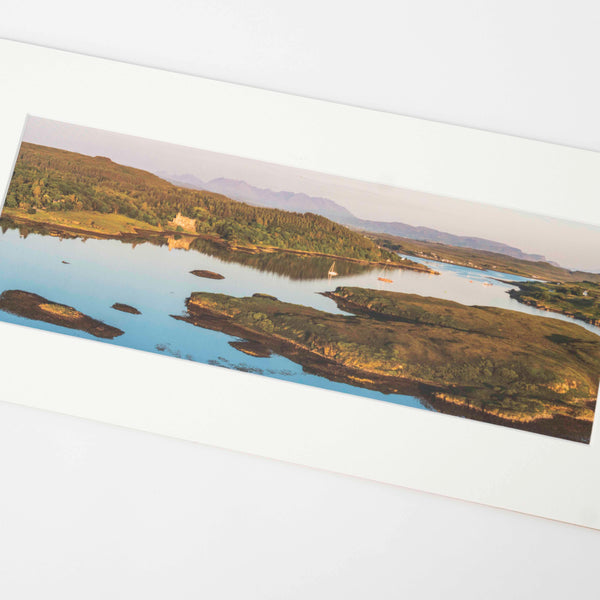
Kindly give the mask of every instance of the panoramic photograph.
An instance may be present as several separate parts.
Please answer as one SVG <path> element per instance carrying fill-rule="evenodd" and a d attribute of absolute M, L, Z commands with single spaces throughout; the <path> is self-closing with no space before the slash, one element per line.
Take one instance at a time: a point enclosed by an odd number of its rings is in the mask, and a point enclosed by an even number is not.
<path fill-rule="evenodd" d="M 600 227 L 585 224 L 585 214 L 567 221 L 465 200 L 335 176 L 34 117 L 28 117 L 0 217 L 0 320 L 258 375 L 589 444 L 600 380 Z"/>

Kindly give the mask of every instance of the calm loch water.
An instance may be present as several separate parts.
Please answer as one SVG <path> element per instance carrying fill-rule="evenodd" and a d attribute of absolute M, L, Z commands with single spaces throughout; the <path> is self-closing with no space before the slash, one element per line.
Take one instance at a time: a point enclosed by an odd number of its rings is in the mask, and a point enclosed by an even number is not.
<path fill-rule="evenodd" d="M 90 316 L 123 330 L 125 334 L 107 343 L 175 356 L 191 360 L 250 372 L 415 407 L 424 407 L 417 397 L 394 394 L 386 394 L 332 381 L 304 372 L 300 366 L 281 356 L 262 358 L 249 356 L 232 347 L 229 342 L 238 339 L 222 333 L 203 329 L 169 317 L 185 312 L 184 300 L 194 291 L 218 292 L 236 296 L 246 296 L 258 292 L 272 294 L 281 300 L 310 306 L 333 313 L 342 313 L 333 301 L 318 294 L 341 285 L 374 288 L 445 298 L 465 304 L 495 306 L 555 318 L 569 319 L 520 304 L 508 296 L 509 284 L 499 283 L 496 278 L 513 281 L 525 279 L 513 275 L 472 269 L 421 260 L 442 274 L 437 276 L 408 271 L 375 269 L 351 263 L 336 262 L 338 277 L 327 279 L 331 259 L 297 257 L 279 253 L 271 255 L 242 255 L 225 251 L 208 243 L 198 242 L 195 249 L 176 248 L 187 244 L 175 241 L 169 247 L 146 243 L 135 245 L 114 240 L 67 239 L 9 228 L 0 235 L 0 290 L 19 289 L 38 294 L 50 300 L 71 306 Z M 0 311 L 0 320 L 95 340 L 90 334 L 16 316 Z M 195 269 L 211 270 L 225 275 L 223 280 L 200 279 L 188 272 Z M 116 302 L 130 304 L 143 312 L 139 317 L 109 308 Z M 392 283 L 378 282 L 379 275 L 391 279 Z M 581 323 L 586 328 L 600 334 L 600 329 Z"/>

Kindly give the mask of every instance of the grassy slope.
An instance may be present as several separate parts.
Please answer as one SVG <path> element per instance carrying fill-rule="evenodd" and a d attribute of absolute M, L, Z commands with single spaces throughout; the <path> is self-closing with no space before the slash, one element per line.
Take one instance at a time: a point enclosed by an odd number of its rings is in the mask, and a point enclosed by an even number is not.
<path fill-rule="evenodd" d="M 370 234 L 370 237 L 386 247 L 404 254 L 445 262 L 478 269 L 499 271 L 534 278 L 556 281 L 581 281 L 586 280 L 600 282 L 600 274 L 589 273 L 581 271 L 573 271 L 544 262 L 536 262 L 519 259 L 498 253 L 480 250 L 450 246 L 440 243 L 420 241 L 388 235 Z"/>
<path fill-rule="evenodd" d="M 180 188 L 148 172 L 117 164 L 104 157 L 93 157 L 23 142 L 6 199 L 6 214 L 55 224 L 60 223 L 107 233 L 130 229 L 130 223 L 146 229 L 175 230 L 176 226 L 168 224 L 179 214 L 192 220 L 197 233 L 212 235 L 232 245 L 267 247 L 311 252 L 377 262 L 398 259 L 394 254 L 382 248 L 363 235 L 318 215 L 293 213 L 274 209 L 255 207 L 209 192 Z"/>
<path fill-rule="evenodd" d="M 405 379 L 434 386 L 438 398 L 450 403 L 466 406 L 503 419 L 523 422 L 560 415 L 591 421 L 593 414 L 589 404 L 596 399 L 600 369 L 600 338 L 575 324 L 491 307 L 469 307 L 445 300 L 391 292 L 342 287 L 327 295 L 354 316 L 331 314 L 311 308 L 261 297 L 236 298 L 219 294 L 194 293 L 188 301 L 188 310 L 193 322 L 202 326 L 206 316 L 220 322 L 216 328 L 269 345 L 269 340 L 288 343 L 290 350 L 287 355 L 301 363 L 310 355 L 310 363 L 313 368 L 315 356 L 322 361 L 323 375 L 333 371 L 336 365 L 355 375 L 369 388 L 369 375 L 386 379 L 389 384 L 388 391 L 395 391 L 394 380 Z M 279 347 L 277 351 L 285 355 L 287 349 Z M 290 356 L 299 350 L 300 356 Z M 240 328 L 234 332 L 232 324 Z"/>
<path fill-rule="evenodd" d="M 20 209 L 6 207 L 2 213 L 3 217 L 17 218 L 29 222 L 86 231 L 107 235 L 118 235 L 122 233 L 134 233 L 139 230 L 162 231 L 161 227 L 151 225 L 142 221 L 123 215 L 110 213 L 106 214 L 97 212 L 80 210 L 60 211 L 37 210 L 36 214 L 28 214 Z"/>

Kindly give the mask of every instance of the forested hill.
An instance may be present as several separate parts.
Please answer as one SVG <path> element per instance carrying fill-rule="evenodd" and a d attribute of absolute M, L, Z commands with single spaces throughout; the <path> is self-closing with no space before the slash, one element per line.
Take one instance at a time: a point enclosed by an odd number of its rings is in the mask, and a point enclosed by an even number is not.
<path fill-rule="evenodd" d="M 258 206 L 279 208 L 296 212 L 312 212 L 354 229 L 417 240 L 443 244 L 458 247 L 475 249 L 502 254 L 523 260 L 538 262 L 547 260 L 543 255 L 526 253 L 507 244 L 479 237 L 456 235 L 428 227 L 411 225 L 395 221 L 376 221 L 358 218 L 344 207 L 327 198 L 310 196 L 306 194 L 287 191 L 275 191 L 250 185 L 245 181 L 219 177 L 208 181 L 203 181 L 191 174 L 174 175 L 162 172 L 156 173 L 173 184 L 194 189 L 201 189 L 225 195 L 232 199 Z"/>
<path fill-rule="evenodd" d="M 6 199 L 6 208 L 30 214 L 43 212 L 62 211 L 67 218 L 69 211 L 94 211 L 99 213 L 124 215 L 156 227 L 171 228 L 170 222 L 179 214 L 195 221 L 189 221 L 198 233 L 215 235 L 230 243 L 269 246 L 375 261 L 398 260 L 396 255 L 382 248 L 361 234 L 313 213 L 302 214 L 248 205 L 215 193 L 178 187 L 148 172 L 118 164 L 105 157 L 93 157 L 58 149 L 23 142 Z"/>

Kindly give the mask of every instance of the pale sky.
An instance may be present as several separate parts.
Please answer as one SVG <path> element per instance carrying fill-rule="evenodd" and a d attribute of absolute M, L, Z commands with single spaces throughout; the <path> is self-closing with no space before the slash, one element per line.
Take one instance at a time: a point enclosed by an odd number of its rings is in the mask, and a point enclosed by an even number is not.
<path fill-rule="evenodd" d="M 361 218 L 382 221 L 397 221 L 416 226 L 425 226 L 454 234 L 480 237 L 508 244 L 529 253 L 541 254 L 565 267 L 596 271 L 600 271 L 600 227 L 542 216 L 410 190 L 365 182 L 232 156 L 33 117 L 29 117 L 23 135 L 25 141 L 95 156 L 107 156 L 115 162 L 153 172 L 165 172 L 173 175 L 192 174 L 205 181 L 220 177 L 242 180 L 253 186 L 279 191 L 303 192 L 309 195 L 329 198 Z"/>

